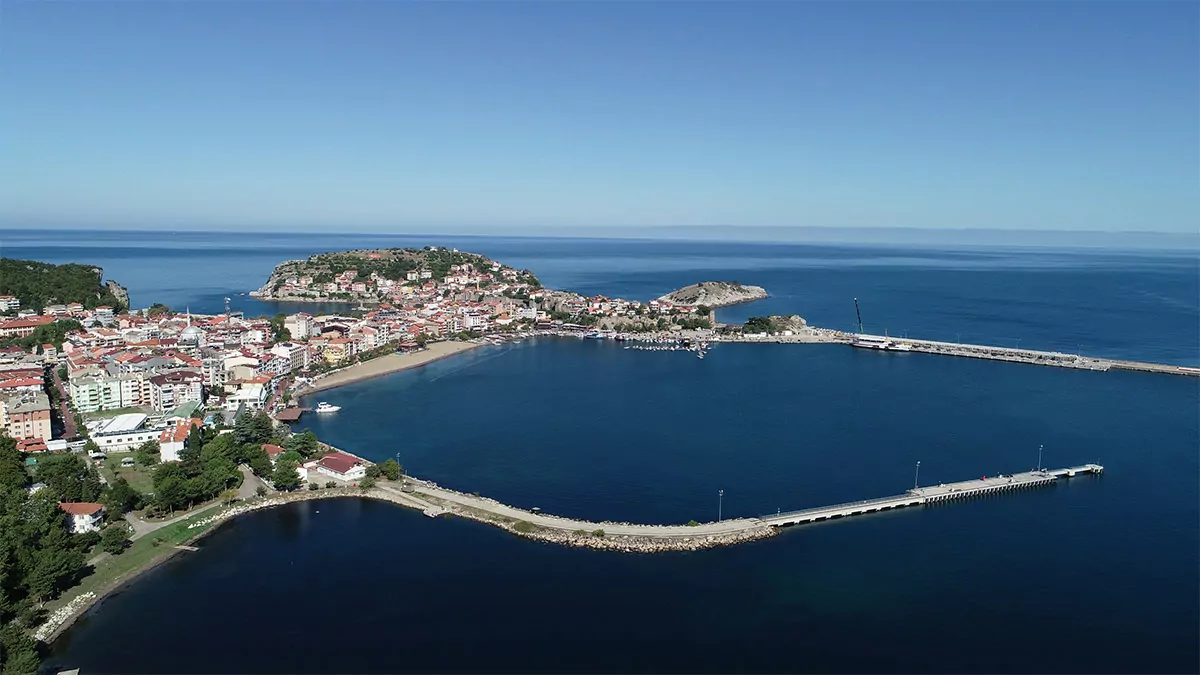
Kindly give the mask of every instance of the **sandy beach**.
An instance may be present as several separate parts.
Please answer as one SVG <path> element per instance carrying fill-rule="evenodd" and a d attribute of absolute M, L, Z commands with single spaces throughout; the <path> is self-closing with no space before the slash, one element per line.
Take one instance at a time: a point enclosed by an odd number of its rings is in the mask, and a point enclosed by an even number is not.
<path fill-rule="evenodd" d="M 350 366 L 318 380 L 298 393 L 305 395 L 320 391 L 326 390 L 367 379 L 420 366 L 483 345 L 474 343 L 455 341 L 430 343 L 425 350 L 403 354 L 391 354 L 373 359 L 366 362 Z"/>

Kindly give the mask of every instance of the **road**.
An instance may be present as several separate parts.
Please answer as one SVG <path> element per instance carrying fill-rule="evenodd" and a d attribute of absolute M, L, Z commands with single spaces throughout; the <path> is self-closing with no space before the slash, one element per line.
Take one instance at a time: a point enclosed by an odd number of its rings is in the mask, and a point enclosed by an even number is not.
<path fill-rule="evenodd" d="M 606 535 L 657 538 L 689 538 L 754 531 L 768 526 L 758 518 L 744 518 L 704 523 L 695 526 L 681 525 L 658 525 L 615 523 L 601 523 L 571 519 L 547 514 L 537 514 L 496 502 L 486 498 L 467 495 L 437 487 L 425 482 L 412 480 L 417 491 L 448 502 L 481 510 L 494 514 L 527 522 L 540 527 L 568 532 L 603 530 Z M 380 482 L 379 487 L 398 493 L 397 489 Z"/>
<path fill-rule="evenodd" d="M 63 433 L 62 438 L 70 440 L 76 438 L 78 434 L 78 430 L 74 418 L 68 407 L 69 396 L 65 385 L 59 375 L 58 367 L 51 367 L 52 379 L 54 385 L 58 391 L 59 395 L 59 414 L 63 424 Z"/>

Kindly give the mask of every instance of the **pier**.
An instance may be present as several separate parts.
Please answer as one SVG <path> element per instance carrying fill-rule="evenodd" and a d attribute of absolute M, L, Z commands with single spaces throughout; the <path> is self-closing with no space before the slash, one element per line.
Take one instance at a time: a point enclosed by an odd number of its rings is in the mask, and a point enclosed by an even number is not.
<path fill-rule="evenodd" d="M 1103 473 L 1104 467 L 1095 463 L 1053 470 L 1046 469 L 1030 471 L 925 487 L 917 487 L 899 495 L 814 508 L 760 517 L 765 524 L 776 527 L 795 525 L 914 506 L 940 503 L 948 501 L 1051 485 L 1062 479 L 1084 474 L 1097 475 Z"/>

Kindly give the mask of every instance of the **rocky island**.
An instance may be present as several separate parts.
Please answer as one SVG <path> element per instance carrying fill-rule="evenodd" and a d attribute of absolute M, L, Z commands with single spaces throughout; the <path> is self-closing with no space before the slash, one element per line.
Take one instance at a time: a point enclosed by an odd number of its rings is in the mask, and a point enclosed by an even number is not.
<path fill-rule="evenodd" d="M 660 297 L 658 301 L 663 301 L 681 305 L 696 306 L 703 306 L 715 308 L 750 302 L 768 297 L 766 290 L 761 287 L 744 285 L 736 282 L 714 281 L 705 281 L 682 288 Z"/>

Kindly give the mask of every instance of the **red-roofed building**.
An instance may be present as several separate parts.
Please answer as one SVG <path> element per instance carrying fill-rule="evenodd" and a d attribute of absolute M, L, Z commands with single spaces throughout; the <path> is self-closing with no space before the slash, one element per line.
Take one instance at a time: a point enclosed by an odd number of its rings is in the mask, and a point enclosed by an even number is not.
<path fill-rule="evenodd" d="M 56 319 L 51 316 L 31 316 L 33 317 L 21 318 L 0 322 L 0 337 L 25 337 L 33 333 L 36 328 L 52 323 Z"/>
<path fill-rule="evenodd" d="M 178 420 L 174 426 L 163 430 L 159 438 L 161 462 L 179 461 L 181 452 L 186 446 L 186 442 L 193 427 L 199 427 L 203 424 L 201 419 L 192 418 L 187 420 Z"/>
<path fill-rule="evenodd" d="M 285 448 L 272 444 L 263 444 L 262 447 L 268 456 L 270 460 L 274 463 L 278 456 L 286 452 Z"/>
<path fill-rule="evenodd" d="M 335 452 L 326 455 L 315 462 L 317 472 L 344 481 L 351 481 L 360 480 L 366 476 L 366 470 L 362 461 L 355 457 L 341 452 Z"/>
<path fill-rule="evenodd" d="M 81 502 L 77 503 L 68 503 L 60 502 L 58 507 L 68 515 L 68 527 L 71 532 L 76 533 L 98 531 L 103 520 L 104 508 L 102 504 Z"/>

